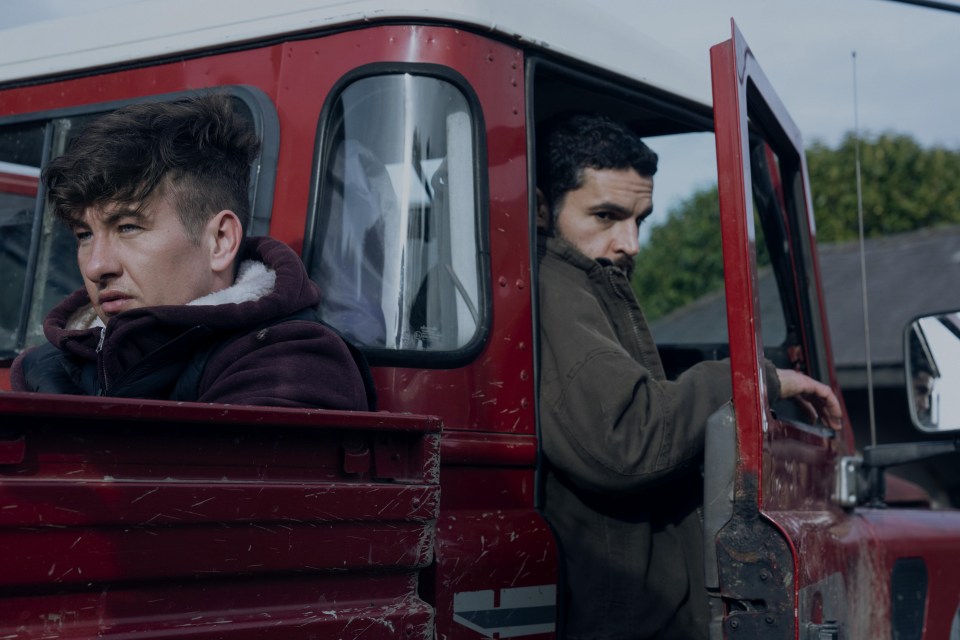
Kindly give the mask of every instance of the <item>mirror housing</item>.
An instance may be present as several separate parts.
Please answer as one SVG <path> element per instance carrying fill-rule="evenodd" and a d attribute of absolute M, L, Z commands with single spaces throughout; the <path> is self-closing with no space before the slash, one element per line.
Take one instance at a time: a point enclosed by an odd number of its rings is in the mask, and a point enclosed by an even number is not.
<path fill-rule="evenodd" d="M 918 317 L 904 329 L 904 356 L 906 387 L 911 418 L 917 428 L 927 432 L 942 432 L 960 429 L 960 311 L 952 311 Z"/>

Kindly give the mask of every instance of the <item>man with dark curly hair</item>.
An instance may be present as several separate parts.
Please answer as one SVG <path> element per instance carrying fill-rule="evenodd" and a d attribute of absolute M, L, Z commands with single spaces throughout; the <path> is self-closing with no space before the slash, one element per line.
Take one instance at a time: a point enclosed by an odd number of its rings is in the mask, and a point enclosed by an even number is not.
<path fill-rule="evenodd" d="M 183 100 L 138 104 L 122 108 L 96 120 L 44 169 L 43 181 L 56 215 L 68 225 L 77 239 L 77 259 L 85 287 L 69 296 L 48 314 L 43 327 L 49 343 L 21 354 L 11 369 L 13 390 L 277 406 L 370 409 L 363 359 L 313 314 L 320 296 L 297 255 L 285 244 L 269 238 L 244 238 L 242 221 L 248 217 L 248 178 L 260 144 L 250 124 L 235 113 L 229 96 L 212 94 Z"/>
<path fill-rule="evenodd" d="M 699 473 L 707 418 L 732 397 L 729 361 L 701 362 L 673 381 L 667 381 L 656 347 L 629 281 L 639 249 L 638 226 L 652 211 L 653 179 L 659 158 L 629 128 L 599 115 L 583 114 L 566 118 L 547 130 L 538 150 L 538 199 L 541 362 L 540 416 L 543 447 L 548 461 L 544 510 L 559 539 L 565 587 L 560 598 L 562 635 L 567 638 L 707 638 L 708 622 L 700 515 L 702 480 Z M 793 397 L 809 402 L 826 424 L 839 429 L 841 409 L 830 388 L 796 371 L 778 370 L 768 362 L 765 373 L 771 399 Z"/>

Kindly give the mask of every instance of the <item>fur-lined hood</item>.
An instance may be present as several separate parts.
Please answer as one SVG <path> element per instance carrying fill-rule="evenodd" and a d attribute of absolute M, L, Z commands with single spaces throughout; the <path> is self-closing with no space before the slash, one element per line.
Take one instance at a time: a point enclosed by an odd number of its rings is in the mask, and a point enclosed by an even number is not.
<path fill-rule="evenodd" d="M 210 306 L 226 304 L 238 304 L 257 300 L 273 291 L 276 281 L 276 272 L 261 262 L 247 259 L 240 265 L 234 284 L 224 289 L 205 295 L 186 304 L 193 306 Z M 81 307 L 68 318 L 65 324 L 66 330 L 79 331 L 106 326 L 96 314 L 93 305 L 89 302 Z"/>

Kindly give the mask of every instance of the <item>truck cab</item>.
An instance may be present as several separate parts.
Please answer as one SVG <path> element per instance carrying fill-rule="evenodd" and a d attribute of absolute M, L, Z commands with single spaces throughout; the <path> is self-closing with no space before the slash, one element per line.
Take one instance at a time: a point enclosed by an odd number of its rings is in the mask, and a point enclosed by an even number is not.
<path fill-rule="evenodd" d="M 884 508 L 837 490 L 856 455 L 848 422 L 839 434 L 808 422 L 792 403 L 768 403 L 762 372 L 764 359 L 837 387 L 818 269 L 814 219 L 800 134 L 738 31 L 711 51 L 712 91 L 667 50 L 576 3 L 426 2 L 416 12 L 373 1 L 235 3 L 230 14 L 175 0 L 122 5 L 101 13 L 10 30 L 4 40 L 20 56 L 0 66 L 0 229 L 0 364 L 0 385 L 9 388 L 9 367 L 15 355 L 43 341 L 42 319 L 55 302 L 80 285 L 72 239 L 53 219 L 37 176 L 89 120 L 128 103 L 172 99 L 212 90 L 229 94 L 260 135 L 263 147 L 252 171 L 248 235 L 270 235 L 295 248 L 324 294 L 320 315 L 365 353 L 372 368 L 380 409 L 369 414 L 0 392 L 0 548 L 10 560 L 0 578 L 0 637 L 562 638 L 557 602 L 564 586 L 555 538 L 540 511 L 543 459 L 538 440 L 538 313 L 536 242 L 536 146 L 542 124 L 563 112 L 593 110 L 626 122 L 661 156 L 658 186 L 682 180 L 697 162 L 715 169 L 721 199 L 702 229 L 705 251 L 687 276 L 720 271 L 714 287 L 693 304 L 718 304 L 710 329 L 676 322 L 666 310 L 652 327 L 667 370 L 674 376 L 701 360 L 729 358 L 735 382 L 732 403 L 710 421 L 704 459 L 706 577 L 712 608 L 711 638 L 960 638 L 960 515 L 950 511 Z M 773 271 L 772 286 L 758 287 L 760 270 Z M 648 244 L 670 241 L 653 231 Z M 637 49 L 625 59 L 620 42 Z"/>

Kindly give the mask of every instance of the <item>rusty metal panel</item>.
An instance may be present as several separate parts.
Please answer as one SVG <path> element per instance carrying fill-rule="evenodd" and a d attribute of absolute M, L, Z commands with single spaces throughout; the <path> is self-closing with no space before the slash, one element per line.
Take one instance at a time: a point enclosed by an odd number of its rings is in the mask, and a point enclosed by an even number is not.
<path fill-rule="evenodd" d="M 76 411 L 78 398 L 4 394 L 5 427 L 25 442 L 23 460 L 0 466 L 0 554 L 9 559 L 0 573 L 0 636 L 21 638 L 110 636 L 165 637 L 433 637 L 433 608 L 418 596 L 419 571 L 431 563 L 439 504 L 439 423 L 436 419 L 407 416 L 230 407 L 225 417 L 223 407 L 130 401 L 111 412 Z M 373 460 L 385 455 L 391 464 L 357 469 L 344 442 L 369 448 Z M 74 405 L 72 418 L 62 414 L 63 404 Z M 97 401 L 83 398 L 91 410 Z"/>

